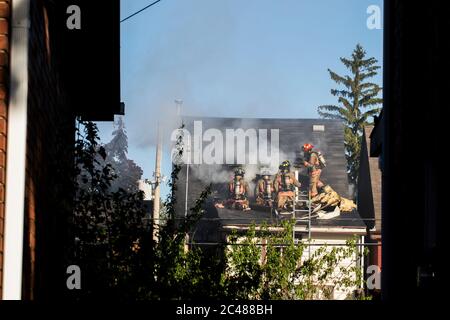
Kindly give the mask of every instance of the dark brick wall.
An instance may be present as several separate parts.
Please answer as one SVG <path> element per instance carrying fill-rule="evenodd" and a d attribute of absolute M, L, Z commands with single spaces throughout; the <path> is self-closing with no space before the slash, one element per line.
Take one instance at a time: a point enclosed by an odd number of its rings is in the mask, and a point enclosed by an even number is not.
<path fill-rule="evenodd" d="M 63 166 L 72 163 L 69 145 L 73 145 L 74 135 L 74 117 L 64 98 L 51 50 L 52 36 L 50 32 L 47 8 L 44 1 L 37 0 L 31 1 L 30 14 L 29 58 L 28 126 L 27 140 L 25 227 L 23 277 L 23 299 L 50 299 L 58 296 L 65 284 L 64 278 L 64 240 L 66 236 L 65 220 L 67 216 L 63 205 L 70 202 L 70 193 L 63 194 L 64 186 L 71 181 L 63 181 L 68 178 L 62 174 L 65 170 Z"/>
<path fill-rule="evenodd" d="M 23 299 L 51 300 L 61 299 L 67 291 L 65 283 L 66 279 L 67 255 L 65 244 L 68 237 L 67 219 L 72 209 L 72 188 L 70 171 L 73 166 L 73 150 L 75 130 L 75 107 L 71 103 L 67 93 L 71 83 L 66 80 L 63 85 L 62 71 L 64 67 L 70 70 L 72 61 L 64 55 L 65 34 L 66 2 L 49 0 L 30 0 L 29 58 L 28 109 L 26 164 L 26 189 L 23 274 Z M 9 73 L 8 64 L 9 59 L 10 9 L 11 0 L 0 0 L 0 299 L 2 292 L 1 288 L 3 257 L 3 239 L 4 195 L 7 185 L 5 181 L 6 145 L 6 135 Z M 104 64 L 102 69 L 119 68 L 118 51 L 113 56 L 109 51 L 96 52 L 100 55 L 106 54 L 114 64 Z M 91 19 L 88 36 L 92 37 L 94 32 L 110 26 L 103 21 Z M 111 22 L 118 16 L 119 1 L 115 1 L 113 6 L 117 12 L 109 15 Z M 75 91 L 76 96 L 83 101 L 90 101 L 84 92 Z M 108 118 L 112 118 L 112 111 L 106 108 L 96 117 L 105 116 L 104 112 L 108 111 Z M 81 69 L 91 72 L 89 68 L 84 69 L 80 67 L 72 80 L 84 72 Z M 118 100 L 119 90 L 110 94 Z M 78 38 L 76 45 L 83 43 L 84 38 Z M 97 76 L 104 77 L 103 72 L 95 72 Z M 78 67 L 86 62 L 75 61 Z M 118 34 L 118 23 L 113 25 Z M 118 73 L 114 81 L 119 82 Z M 82 90 L 84 84 L 79 86 Z"/>
<path fill-rule="evenodd" d="M 8 86 L 9 62 L 9 40 L 10 4 L 10 0 L 1 0 L 0 3 L 0 300 L 2 296 L 3 260 L 3 247 L 4 225 L 4 219 L 5 205 L 4 200 L 5 196 L 6 154 L 7 115 L 7 106 L 8 102 L 7 98 Z"/>

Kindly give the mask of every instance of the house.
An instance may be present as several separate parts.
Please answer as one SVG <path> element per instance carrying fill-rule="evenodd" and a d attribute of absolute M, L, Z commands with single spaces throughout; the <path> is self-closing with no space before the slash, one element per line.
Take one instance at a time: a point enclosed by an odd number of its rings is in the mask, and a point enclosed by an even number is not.
<path fill-rule="evenodd" d="M 288 160 L 293 164 L 298 162 L 301 146 L 306 143 L 311 143 L 324 154 L 327 164 L 322 173 L 321 180 L 332 187 L 340 196 L 347 197 L 351 194 L 347 178 L 344 146 L 343 125 L 340 121 L 319 119 L 257 119 L 186 117 L 182 119 L 185 126 L 183 136 L 187 145 L 183 148 L 188 151 L 178 177 L 177 191 L 177 212 L 180 217 L 186 216 L 201 192 L 211 183 L 212 193 L 206 204 L 205 214 L 192 231 L 190 235 L 190 242 L 205 246 L 226 243 L 228 237 L 233 230 L 242 231 L 248 230 L 251 224 L 275 224 L 281 220 L 272 210 L 256 206 L 254 202 L 254 190 L 261 168 L 267 168 L 273 175 L 277 172 L 279 164 L 284 160 Z M 304 253 L 308 255 L 321 245 L 327 244 L 331 247 L 345 245 L 347 240 L 356 237 L 358 244 L 362 250 L 366 235 L 366 225 L 357 210 L 327 219 L 298 219 L 295 228 L 295 237 L 297 241 L 306 241 L 314 244 Z M 228 193 L 226 185 L 233 177 L 233 171 L 238 165 L 246 170 L 245 177 L 250 187 L 249 197 L 251 210 L 244 211 L 218 207 L 215 204 L 226 198 Z M 307 191 L 309 179 L 304 167 L 292 167 L 297 173 L 302 186 L 300 191 Z M 335 292 L 334 299 L 344 299 L 349 292 Z M 363 268 L 362 261 L 356 260 L 356 266 Z"/>
<path fill-rule="evenodd" d="M 381 239 L 382 231 L 382 218 L 381 213 L 382 209 L 381 202 L 382 183 L 381 178 L 380 159 L 376 156 L 372 156 L 377 147 L 371 143 L 372 134 L 374 138 L 377 132 L 373 126 L 366 126 L 363 132 L 361 148 L 360 165 L 358 179 L 358 211 L 360 215 L 365 221 L 367 228 L 366 242 L 368 245 L 369 254 L 366 260 L 366 266 L 376 265 L 381 272 L 382 261 L 381 256 L 382 250 L 382 243 Z"/>
<path fill-rule="evenodd" d="M 73 148 L 75 136 L 75 118 L 81 116 L 86 120 L 111 121 L 115 114 L 123 113 L 123 106 L 120 101 L 119 16 L 119 0 L 102 3 L 77 0 L 72 1 L 62 0 L 1 0 L 0 5 L 0 299 L 35 299 L 40 300 L 61 299 L 67 291 L 64 255 L 64 245 L 67 241 L 67 219 L 70 212 L 72 199 L 70 171 L 73 163 Z M 77 6 L 82 12 L 81 29 L 68 29 L 66 20 L 71 16 L 68 6 Z"/>

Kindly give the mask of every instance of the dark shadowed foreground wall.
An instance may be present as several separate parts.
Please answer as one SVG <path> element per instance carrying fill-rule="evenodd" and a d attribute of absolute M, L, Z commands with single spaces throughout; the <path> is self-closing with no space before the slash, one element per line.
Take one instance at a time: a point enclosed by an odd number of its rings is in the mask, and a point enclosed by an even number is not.
<path fill-rule="evenodd" d="M 70 165 L 72 161 L 70 149 L 74 141 L 74 113 L 65 101 L 59 78 L 58 71 L 55 67 L 55 58 L 58 52 L 53 50 L 49 20 L 52 8 L 45 6 L 45 1 L 31 1 L 30 14 L 29 63 L 28 125 L 27 140 L 25 228 L 23 278 L 23 295 L 25 299 L 43 299 L 50 298 L 63 289 L 64 281 L 64 247 L 66 236 L 65 222 L 68 213 L 64 208 L 71 200 L 71 192 L 63 189 L 70 183 Z"/>
<path fill-rule="evenodd" d="M 381 145 L 383 192 L 382 198 L 383 220 L 382 240 L 383 245 L 382 293 L 384 298 L 396 301 L 403 299 L 435 300 L 440 298 L 445 300 L 446 280 L 449 272 L 444 266 L 444 255 L 448 250 L 448 233 L 445 229 L 448 225 L 444 219 L 448 214 L 444 206 L 448 201 L 447 156 L 443 156 L 448 145 L 448 116 L 444 113 L 448 104 L 450 62 L 449 55 L 450 22 L 444 1 L 428 1 L 422 5 L 413 5 L 406 1 L 393 0 L 385 2 L 384 13 L 384 107 L 382 119 L 384 126 L 382 137 L 378 141 Z"/>

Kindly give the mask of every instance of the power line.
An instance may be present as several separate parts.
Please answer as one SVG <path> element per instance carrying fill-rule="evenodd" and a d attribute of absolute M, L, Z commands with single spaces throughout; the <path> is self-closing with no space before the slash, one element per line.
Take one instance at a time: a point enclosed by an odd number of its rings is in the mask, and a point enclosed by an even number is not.
<path fill-rule="evenodd" d="M 149 8 L 157 3 L 161 1 L 162 0 L 157 0 L 143 8 L 128 16 L 120 21 L 120 23 L 121 23 L 140 13 Z"/>

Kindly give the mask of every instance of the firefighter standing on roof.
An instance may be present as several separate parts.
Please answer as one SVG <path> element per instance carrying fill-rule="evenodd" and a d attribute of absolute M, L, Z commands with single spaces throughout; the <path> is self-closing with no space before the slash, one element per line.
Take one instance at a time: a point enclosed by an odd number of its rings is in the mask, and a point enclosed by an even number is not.
<path fill-rule="evenodd" d="M 287 209 L 286 206 L 289 202 L 292 206 L 295 198 L 295 187 L 301 188 L 300 182 L 296 179 L 294 173 L 290 172 L 290 162 L 285 159 L 279 167 L 279 171 L 274 180 L 274 188 L 277 195 L 277 208 L 280 210 Z"/>
<path fill-rule="evenodd" d="M 322 170 L 325 166 L 325 160 L 320 152 L 313 150 L 314 146 L 308 143 L 303 145 L 302 149 L 304 153 L 304 160 L 303 164 L 307 169 L 310 180 L 309 185 L 309 193 L 311 198 L 316 196 L 319 191 L 324 185 L 320 179 L 321 174 Z"/>

